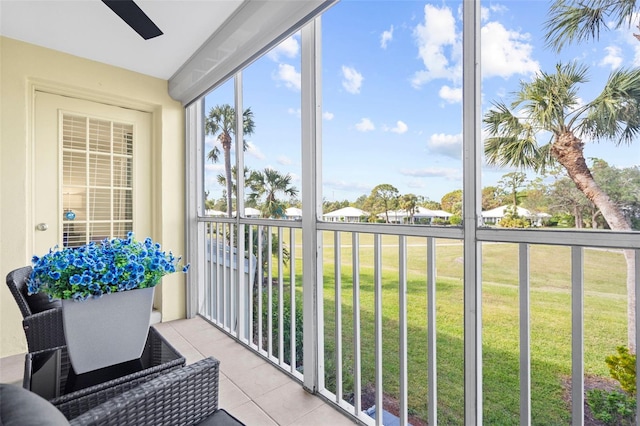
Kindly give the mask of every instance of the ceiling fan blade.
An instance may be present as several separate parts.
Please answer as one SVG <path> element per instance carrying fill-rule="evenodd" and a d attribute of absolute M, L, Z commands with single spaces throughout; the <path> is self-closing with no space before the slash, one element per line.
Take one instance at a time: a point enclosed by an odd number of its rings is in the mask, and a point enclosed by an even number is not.
<path fill-rule="evenodd" d="M 146 40 L 162 35 L 163 33 L 155 24 L 133 0 L 102 0 L 105 4 L 141 36 Z"/>

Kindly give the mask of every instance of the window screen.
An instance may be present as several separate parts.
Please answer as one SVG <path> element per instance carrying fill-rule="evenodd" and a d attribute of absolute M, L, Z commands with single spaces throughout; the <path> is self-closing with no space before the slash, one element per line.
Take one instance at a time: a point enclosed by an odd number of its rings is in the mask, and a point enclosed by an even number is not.
<path fill-rule="evenodd" d="M 132 195 L 133 191 L 132 166 L 133 162 L 133 125 L 69 114 L 63 114 L 62 136 L 63 140 L 63 169 L 62 202 L 64 211 L 62 216 L 63 226 L 63 242 L 65 246 L 77 246 L 106 238 L 123 237 L 133 229 Z"/>

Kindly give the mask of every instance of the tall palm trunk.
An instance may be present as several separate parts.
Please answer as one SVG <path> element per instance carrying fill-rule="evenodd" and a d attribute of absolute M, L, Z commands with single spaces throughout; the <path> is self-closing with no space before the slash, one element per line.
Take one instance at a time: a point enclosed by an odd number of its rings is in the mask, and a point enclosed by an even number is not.
<path fill-rule="evenodd" d="M 225 133 L 221 133 L 221 142 L 223 149 L 224 153 L 225 175 L 226 179 L 227 195 L 227 216 L 232 218 L 232 190 L 233 188 L 231 162 L 230 156 L 231 142 L 231 136 Z"/>
<path fill-rule="evenodd" d="M 632 231 L 631 225 L 618 207 L 600 187 L 595 181 L 586 163 L 583 153 L 583 142 L 572 133 L 574 132 L 567 131 L 558 136 L 552 147 L 552 153 L 565 168 L 578 189 L 598 208 L 611 229 L 617 231 Z M 635 303 L 636 299 L 635 286 L 635 259 L 633 250 L 623 250 L 627 266 L 627 289 L 628 345 L 630 352 L 636 353 L 635 329 Z"/>

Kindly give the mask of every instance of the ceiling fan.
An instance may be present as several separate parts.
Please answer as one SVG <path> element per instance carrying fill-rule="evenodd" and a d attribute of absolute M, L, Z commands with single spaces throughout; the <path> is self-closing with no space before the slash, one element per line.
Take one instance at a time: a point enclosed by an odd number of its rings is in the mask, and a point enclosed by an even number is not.
<path fill-rule="evenodd" d="M 156 25 L 133 0 L 102 0 L 105 4 L 142 37 L 146 40 L 162 35 L 163 33 Z"/>

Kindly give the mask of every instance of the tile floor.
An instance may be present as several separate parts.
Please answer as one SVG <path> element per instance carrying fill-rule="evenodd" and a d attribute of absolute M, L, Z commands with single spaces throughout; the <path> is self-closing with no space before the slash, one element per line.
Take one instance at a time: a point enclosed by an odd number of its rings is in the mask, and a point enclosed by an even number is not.
<path fill-rule="evenodd" d="M 320 398 L 307 393 L 301 385 L 257 355 L 248 350 L 201 318 L 197 317 L 193 319 L 167 322 L 154 325 L 161 333 L 186 359 L 188 365 L 211 355 L 220 361 L 220 383 L 219 406 L 225 409 L 249 426 L 289 425 L 294 426 L 353 425 L 354 421 L 337 410 Z M 24 366 L 24 355 L 16 355 L 0 359 L 0 382 L 21 384 Z"/>

